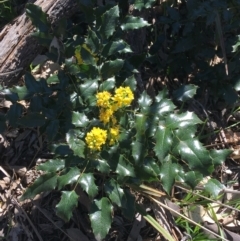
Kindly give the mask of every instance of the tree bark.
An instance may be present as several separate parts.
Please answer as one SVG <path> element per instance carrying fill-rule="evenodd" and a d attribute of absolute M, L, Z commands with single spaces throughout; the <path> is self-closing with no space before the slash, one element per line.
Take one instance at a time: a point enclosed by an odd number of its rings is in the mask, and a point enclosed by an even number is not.
<path fill-rule="evenodd" d="M 19 78 L 23 72 L 31 63 L 34 58 L 41 52 L 42 48 L 37 42 L 31 34 L 34 30 L 34 27 L 29 19 L 24 12 L 22 15 L 13 20 L 10 24 L 6 25 L 0 33 L 0 84 L 8 87 L 12 85 L 17 83 Z M 49 19 L 52 24 L 57 24 L 58 20 L 59 20 L 64 16 L 68 17 L 78 10 L 77 4 L 75 0 L 38 0 L 34 3 L 43 9 L 43 11 L 49 15 Z"/>

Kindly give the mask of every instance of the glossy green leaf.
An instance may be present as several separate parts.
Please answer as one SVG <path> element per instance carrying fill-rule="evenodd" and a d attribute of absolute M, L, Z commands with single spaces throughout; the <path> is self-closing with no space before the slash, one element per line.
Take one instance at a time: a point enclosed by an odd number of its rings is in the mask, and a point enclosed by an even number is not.
<path fill-rule="evenodd" d="M 172 162 L 171 156 L 167 156 L 169 157 L 166 157 L 161 167 L 160 176 L 162 185 L 165 191 L 169 194 L 170 194 L 172 188 L 175 181 L 175 178 L 178 172 L 179 166 L 178 164 Z"/>
<path fill-rule="evenodd" d="M 160 161 L 164 161 L 163 160 L 168 154 L 172 147 L 173 137 L 172 137 L 173 135 L 171 130 L 162 125 L 159 125 L 157 128 L 155 135 L 156 143 L 154 147 L 154 150 L 156 154 Z"/>
<path fill-rule="evenodd" d="M 170 114 L 166 119 L 166 127 L 172 129 L 181 128 L 185 128 L 194 125 L 202 123 L 202 121 L 192 112 L 188 112 L 187 110 L 187 112 L 180 114 Z"/>
<path fill-rule="evenodd" d="M 130 163 L 127 163 L 125 159 L 124 160 L 124 156 L 121 155 L 119 159 L 119 161 L 116 169 L 116 173 L 120 174 L 119 175 L 119 178 L 123 179 L 124 177 L 129 176 L 133 177 L 135 176 L 134 169 Z"/>
<path fill-rule="evenodd" d="M 150 26 L 150 24 L 142 18 L 138 17 L 130 16 L 128 16 L 122 21 L 121 28 L 124 32 L 125 31 L 129 30 L 138 29 L 143 27 Z"/>
<path fill-rule="evenodd" d="M 113 34 L 116 28 L 119 16 L 119 9 L 118 5 L 117 5 L 112 8 L 104 13 L 101 17 L 101 26 L 99 30 L 103 37 L 108 38 Z"/>
<path fill-rule="evenodd" d="M 78 203 L 78 196 L 74 190 L 72 191 L 62 191 L 61 199 L 59 203 L 56 206 L 56 214 L 66 222 L 68 222 L 72 216 L 72 214 L 75 208 L 77 207 Z"/>
<path fill-rule="evenodd" d="M 117 74 L 118 74 L 118 72 L 122 69 L 124 61 L 121 59 L 115 59 L 117 60 L 109 61 L 105 62 L 101 68 L 101 73 L 103 80 L 108 79 L 113 76 Z"/>
<path fill-rule="evenodd" d="M 133 75 L 129 77 L 123 82 L 124 85 L 129 86 L 132 91 L 134 92 L 136 89 L 136 85 L 137 85 L 135 76 Z"/>
<path fill-rule="evenodd" d="M 28 90 L 27 90 L 26 86 L 13 86 L 15 87 L 11 88 L 11 91 L 17 94 L 19 98 L 19 100 L 24 100 L 28 98 L 29 94 Z"/>
<path fill-rule="evenodd" d="M 176 107 L 172 102 L 171 100 L 167 99 L 162 99 L 161 101 L 154 103 L 152 107 L 151 106 L 151 111 L 153 112 L 157 112 L 159 116 L 163 116 L 168 113 L 173 112 L 173 111 Z"/>
<path fill-rule="evenodd" d="M 134 8 L 141 11 L 141 10 L 145 8 L 149 8 L 154 4 L 155 0 L 132 0 L 134 1 L 130 1 L 134 4 Z"/>
<path fill-rule="evenodd" d="M 99 87 L 99 91 L 109 91 L 113 89 L 114 89 L 115 85 L 116 82 L 115 77 L 110 77 L 112 78 L 107 79 L 102 83 L 101 83 Z"/>
<path fill-rule="evenodd" d="M 70 168 L 69 170 L 66 174 L 59 176 L 57 181 L 58 189 L 60 190 L 65 186 L 69 184 L 72 184 L 77 182 L 81 174 L 79 169 L 76 167 L 72 167 L 74 168 Z"/>
<path fill-rule="evenodd" d="M 9 123 L 12 127 L 16 127 L 17 126 L 17 122 L 18 118 L 22 115 L 23 110 L 23 106 L 22 105 L 18 103 L 13 103 L 15 104 L 11 105 L 7 113 L 7 116 L 6 116 Z"/>
<path fill-rule="evenodd" d="M 138 140 L 137 140 L 133 142 L 132 143 L 132 155 L 134 159 L 135 163 L 135 165 L 141 165 L 143 163 L 144 159 L 147 155 L 147 148 L 146 143 Z"/>
<path fill-rule="evenodd" d="M 111 213 L 113 208 L 108 198 L 104 197 L 99 200 L 94 200 L 94 202 L 91 206 L 90 215 L 89 213 L 92 228 L 95 238 L 99 241 L 103 240 L 106 236 L 111 226 L 112 220 L 112 218 Z"/>
<path fill-rule="evenodd" d="M 145 137 L 145 133 L 148 127 L 148 123 L 147 116 L 142 114 L 136 114 L 135 117 L 135 127 L 137 132 L 136 135 L 136 139 L 139 140 L 140 140 Z"/>
<path fill-rule="evenodd" d="M 87 117 L 84 113 L 81 113 L 73 111 L 72 114 L 72 124 L 76 126 L 77 127 L 86 127 L 88 124 L 89 123 L 89 119 Z"/>
<path fill-rule="evenodd" d="M 219 150 L 213 149 L 214 150 L 210 150 L 210 155 L 212 159 L 212 163 L 215 165 L 222 165 L 222 163 L 226 161 L 227 157 L 232 153 L 232 150 L 226 149 Z"/>
<path fill-rule="evenodd" d="M 146 91 L 143 91 L 143 92 L 139 98 L 138 101 L 139 105 L 141 108 L 148 107 L 152 104 L 152 100 L 150 96 L 148 95 Z"/>
<path fill-rule="evenodd" d="M 23 117 L 18 121 L 18 125 L 19 124 L 25 127 L 36 127 L 44 125 L 46 121 L 45 116 L 43 114 L 35 113 L 32 112 Z"/>
<path fill-rule="evenodd" d="M 40 164 L 38 167 L 37 165 L 37 170 L 41 170 L 47 172 L 56 172 L 64 168 L 65 166 L 65 160 L 63 159 L 51 159 L 45 162 L 46 163 Z"/>
<path fill-rule="evenodd" d="M 29 2 L 26 6 L 26 13 L 27 15 L 31 20 L 34 26 L 38 28 L 40 32 L 48 32 L 49 28 L 49 24 L 47 18 L 47 14 L 43 12 L 41 8 L 38 6 L 34 4 L 30 3 Z"/>
<path fill-rule="evenodd" d="M 81 96 L 84 97 L 85 101 L 87 99 L 96 93 L 98 86 L 97 80 L 89 80 L 85 82 L 86 83 L 80 85 Z"/>
<path fill-rule="evenodd" d="M 215 198 L 217 198 L 221 191 L 224 191 L 222 190 L 226 187 L 217 180 L 215 179 L 211 179 L 204 185 L 204 189 Z"/>
<path fill-rule="evenodd" d="M 198 185 L 201 180 L 202 180 L 203 176 L 200 172 L 196 171 L 189 171 L 191 172 L 184 173 L 184 178 L 183 176 L 184 182 L 185 183 L 191 187 L 193 189 Z"/>
<path fill-rule="evenodd" d="M 69 145 L 61 143 L 57 144 L 53 144 L 49 146 L 50 151 L 55 153 L 55 155 L 60 156 L 65 156 L 70 155 L 74 152 L 70 149 Z"/>
<path fill-rule="evenodd" d="M 193 97 L 196 93 L 198 86 L 191 84 L 187 85 L 184 85 L 182 86 L 178 89 L 173 92 L 173 97 L 178 100 L 184 102 L 188 100 L 193 98 Z"/>
<path fill-rule="evenodd" d="M 191 169 L 199 171 L 204 174 L 210 174 L 212 170 L 212 161 L 210 157 L 209 153 L 206 149 L 197 139 L 193 138 L 194 139 L 183 140 L 185 141 L 180 140 L 178 146 L 176 146 L 183 160 L 188 163 L 188 164 Z"/>
<path fill-rule="evenodd" d="M 86 42 L 87 46 L 91 49 L 92 53 L 97 53 L 99 51 L 100 45 L 100 41 L 96 34 L 93 30 L 89 29 L 88 31 L 88 35 L 86 39 Z"/>
<path fill-rule="evenodd" d="M 122 203 L 122 199 L 124 195 L 124 191 L 123 190 L 119 185 L 114 179 L 109 179 L 105 182 L 104 187 L 104 189 L 111 201 L 113 203 L 121 207 Z"/>
<path fill-rule="evenodd" d="M 94 177 L 92 173 L 82 173 L 79 179 L 79 183 L 84 191 L 86 191 L 86 193 L 91 197 L 89 198 L 93 198 L 97 195 L 98 191 L 98 188 L 95 183 L 94 181 Z"/>
<path fill-rule="evenodd" d="M 57 175 L 55 172 L 51 172 L 40 176 L 41 177 L 37 178 L 33 184 L 27 188 L 26 192 L 22 195 L 21 200 L 30 199 L 35 197 L 36 195 L 41 193 L 42 192 L 51 191 L 55 189 L 57 182 Z"/>
<path fill-rule="evenodd" d="M 103 159 L 98 159 L 96 160 L 92 160 L 91 162 L 96 169 L 100 172 L 106 174 L 108 174 L 110 171 L 110 167 L 107 161 Z"/>
<path fill-rule="evenodd" d="M 68 142 L 70 148 L 73 150 L 74 154 L 80 157 L 84 157 L 85 143 L 85 142 L 80 139 L 79 138 L 78 133 L 72 129 L 71 130 L 70 129 L 66 135 L 66 136 L 67 144 Z"/>
<path fill-rule="evenodd" d="M 101 54 L 102 54 L 103 57 L 107 57 L 111 55 L 113 55 L 119 52 L 124 53 L 128 53 L 132 52 L 131 48 L 130 47 L 127 43 L 122 40 L 117 40 L 119 41 L 111 41 L 106 44 L 103 49 Z"/>

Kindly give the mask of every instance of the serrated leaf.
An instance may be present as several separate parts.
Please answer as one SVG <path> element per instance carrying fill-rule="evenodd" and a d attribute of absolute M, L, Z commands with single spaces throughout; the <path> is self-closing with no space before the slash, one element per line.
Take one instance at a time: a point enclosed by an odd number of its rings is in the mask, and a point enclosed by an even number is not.
<path fill-rule="evenodd" d="M 175 147 L 177 148 L 183 160 L 188 163 L 188 164 L 191 169 L 199 171 L 206 175 L 210 173 L 213 166 L 212 163 L 209 153 L 203 145 L 196 139 L 189 139 L 184 141 L 180 140 L 179 145 Z"/>
<path fill-rule="evenodd" d="M 211 179 L 204 185 L 204 189 L 210 194 L 213 195 L 214 198 L 217 198 L 221 191 L 224 191 L 222 190 L 226 187 L 217 180 L 215 179 Z"/>
<path fill-rule="evenodd" d="M 123 156 L 121 155 L 119 159 L 119 161 L 117 165 L 116 172 L 117 173 L 119 174 L 119 178 L 121 179 L 127 176 L 135 177 L 133 176 L 135 176 L 134 169 L 131 164 L 127 164 L 126 161 L 125 161 Z"/>
<path fill-rule="evenodd" d="M 173 112 L 174 108 L 175 110 L 175 105 L 173 104 L 171 100 L 167 99 L 162 99 L 161 101 L 157 102 L 154 103 L 149 110 L 152 114 L 157 113 L 159 117 L 161 117 L 167 114 L 168 113 Z"/>
<path fill-rule="evenodd" d="M 97 53 L 99 50 L 100 45 L 100 41 L 96 34 L 93 30 L 89 29 L 88 31 L 88 35 L 86 39 L 86 43 L 89 48 L 90 48 L 93 53 Z"/>
<path fill-rule="evenodd" d="M 34 4 L 28 3 L 26 6 L 26 14 L 31 20 L 34 26 L 38 28 L 40 32 L 48 32 L 49 28 L 49 24 L 47 18 L 47 14 L 43 12 L 41 8 L 38 6 Z"/>
<path fill-rule="evenodd" d="M 132 1 L 134 5 L 134 8 L 141 11 L 142 9 L 146 8 L 150 8 L 153 4 L 155 1 L 156 0 L 135 0 L 133 1 Z"/>
<path fill-rule="evenodd" d="M 30 199 L 34 197 L 42 192 L 50 191 L 54 189 L 55 189 L 57 182 L 57 174 L 54 172 L 50 172 L 52 173 L 49 173 L 42 175 L 37 179 L 35 181 L 32 185 L 27 188 L 26 192 L 22 195 L 21 200 Z"/>
<path fill-rule="evenodd" d="M 46 162 L 37 166 L 37 170 L 41 170 L 47 172 L 56 172 L 64 168 L 65 166 L 65 160 L 63 159 L 51 159 Z"/>
<path fill-rule="evenodd" d="M 202 123 L 202 121 L 192 112 L 188 112 L 187 110 L 187 112 L 180 114 L 170 114 L 166 119 L 166 127 L 172 129 L 181 128 L 185 128 L 194 125 Z"/>
<path fill-rule="evenodd" d="M 124 62 L 122 59 L 115 59 L 117 60 L 109 61 L 105 62 L 101 68 L 101 73 L 102 77 L 104 80 L 116 75 L 121 70 L 123 66 Z"/>
<path fill-rule="evenodd" d="M 191 187 L 193 189 L 198 185 L 201 180 L 202 180 L 203 176 L 200 172 L 193 171 L 189 171 L 191 172 L 184 173 L 184 178 L 183 176 L 184 182 L 185 183 Z"/>
<path fill-rule="evenodd" d="M 117 25 L 118 20 L 119 16 L 119 9 L 118 5 L 117 5 L 112 8 L 104 13 L 101 17 L 101 26 L 99 30 L 100 34 L 102 34 L 106 39 L 110 37 L 113 33 L 114 32 Z"/>
<path fill-rule="evenodd" d="M 136 86 L 137 82 L 136 84 L 136 79 L 134 75 L 133 75 L 129 77 L 122 83 L 125 85 L 130 87 L 130 89 L 134 92 L 136 90 Z"/>
<path fill-rule="evenodd" d="M 96 159 L 98 160 L 91 161 L 96 169 L 100 172 L 106 174 L 108 174 L 110 171 L 110 167 L 106 160 L 102 159 Z"/>
<path fill-rule="evenodd" d="M 175 178 L 178 172 L 179 166 L 178 164 L 172 162 L 171 157 L 172 156 L 167 156 L 169 157 L 166 157 L 161 167 L 160 176 L 162 185 L 165 191 L 169 194 L 170 194 L 172 188 L 175 181 Z"/>
<path fill-rule="evenodd" d="M 150 106 L 152 104 L 152 100 L 150 96 L 148 95 L 146 91 L 143 91 L 143 92 L 139 98 L 138 101 L 140 107 L 143 108 Z"/>
<path fill-rule="evenodd" d="M 95 238 L 99 241 L 103 240 L 106 236 L 111 226 L 112 220 L 112 218 L 111 213 L 113 208 L 111 204 L 108 199 L 109 198 L 104 197 L 99 200 L 94 200 L 94 202 L 91 206 L 90 215 L 89 213 L 92 228 Z"/>
<path fill-rule="evenodd" d="M 173 92 L 173 97 L 178 100 L 184 102 L 192 98 L 196 93 L 196 89 L 197 91 L 198 86 L 191 84 L 187 85 L 184 85 L 182 86 L 178 89 Z"/>
<path fill-rule="evenodd" d="M 123 21 L 121 25 L 121 29 L 124 31 L 130 30 L 137 29 L 147 26 L 150 26 L 150 24 L 142 18 L 138 17 L 130 16 L 126 16 Z"/>
<path fill-rule="evenodd" d="M 45 116 L 43 114 L 35 113 L 32 112 L 23 117 L 18 121 L 18 125 L 19 124 L 25 127 L 36 127 L 44 125 L 46 121 Z"/>
<path fill-rule="evenodd" d="M 102 51 L 102 55 L 103 57 L 107 57 L 111 55 L 113 55 L 119 52 L 124 53 L 131 53 L 132 51 L 130 47 L 127 43 L 122 40 L 117 40 L 119 41 L 111 41 L 107 43 L 104 47 Z"/>
<path fill-rule="evenodd" d="M 92 198 L 93 198 L 97 195 L 98 191 L 98 189 L 94 181 L 94 177 L 92 173 L 82 173 L 79 179 L 79 183 L 83 189 L 83 190 L 87 192 L 88 195 Z"/>
<path fill-rule="evenodd" d="M 162 125 L 159 125 L 157 128 L 155 135 L 156 143 L 154 147 L 154 150 L 156 154 L 160 161 L 163 161 L 164 159 L 168 154 L 172 147 L 173 138 L 172 137 L 172 131 L 168 128 Z"/>
<path fill-rule="evenodd" d="M 124 195 L 124 191 L 123 190 L 119 185 L 114 179 L 109 179 L 104 185 L 104 189 L 111 201 L 120 207 L 122 206 L 122 199 Z"/>
<path fill-rule="evenodd" d="M 89 120 L 85 114 L 83 113 L 81 113 L 73 111 L 72 114 L 72 124 L 76 126 L 77 127 L 86 127 L 89 122 Z"/>
<path fill-rule="evenodd" d="M 78 177 L 79 178 L 81 174 L 79 169 L 77 167 L 73 167 L 69 169 L 69 170 L 66 174 L 59 176 L 57 181 L 58 185 L 58 190 L 60 190 L 65 186 L 69 184 L 72 184 L 78 181 Z"/>
<path fill-rule="evenodd" d="M 81 96 L 83 96 L 85 100 L 87 99 L 96 93 L 98 86 L 97 80 L 89 80 L 87 81 L 83 84 L 80 85 Z"/>
<path fill-rule="evenodd" d="M 69 145 L 69 147 L 73 150 L 74 154 L 80 157 L 85 157 L 84 152 L 85 146 L 85 142 L 84 142 L 80 139 L 79 138 L 78 133 L 72 129 L 71 130 L 70 129 L 66 135 L 66 140 Z"/>
<path fill-rule="evenodd" d="M 11 105 L 7 113 L 7 116 L 6 116 L 9 123 L 12 127 L 16 127 L 17 126 L 17 122 L 18 118 L 22 115 L 23 110 L 23 106 L 22 105 L 18 103 L 13 103 L 15 104 Z"/>
<path fill-rule="evenodd" d="M 103 82 L 99 87 L 99 91 L 107 91 L 111 90 L 115 87 L 115 83 L 116 83 L 115 77 L 112 77 L 108 79 Z"/>
<path fill-rule="evenodd" d="M 61 199 L 59 203 L 56 206 L 56 214 L 66 222 L 68 222 L 72 216 L 72 214 L 73 210 L 77 207 L 78 203 L 78 196 L 74 190 L 72 191 L 62 191 Z"/>
<path fill-rule="evenodd" d="M 222 165 L 223 162 L 226 161 L 227 157 L 232 153 L 232 150 L 225 149 L 221 150 L 212 149 L 214 150 L 210 150 L 210 156 L 212 159 L 212 163 L 215 165 Z"/>
<path fill-rule="evenodd" d="M 147 148 L 146 143 L 138 140 L 137 140 L 133 142 L 132 143 L 132 155 L 134 159 L 135 163 L 135 165 L 142 165 L 143 161 L 144 161 L 144 157 L 146 157 L 147 153 Z"/>
<path fill-rule="evenodd" d="M 144 138 L 146 131 L 148 128 L 148 123 L 147 116 L 142 114 L 136 114 L 135 117 L 135 127 L 137 132 L 136 135 L 136 139 L 138 140 L 142 140 L 140 139 Z"/>

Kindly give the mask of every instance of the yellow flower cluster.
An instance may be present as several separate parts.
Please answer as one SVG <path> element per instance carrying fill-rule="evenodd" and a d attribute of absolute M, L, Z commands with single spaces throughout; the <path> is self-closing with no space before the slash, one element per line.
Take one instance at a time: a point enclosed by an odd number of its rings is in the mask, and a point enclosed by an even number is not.
<path fill-rule="evenodd" d="M 90 149 L 94 151 L 96 150 L 100 150 L 103 144 L 108 140 L 109 145 L 114 145 L 119 137 L 119 127 L 117 124 L 116 116 L 115 118 L 114 113 L 119 109 L 130 105 L 134 97 L 133 93 L 129 87 L 120 87 L 115 90 L 115 94 L 112 96 L 109 92 L 105 91 L 97 93 L 96 97 L 97 99 L 97 106 L 100 108 L 99 113 L 99 118 L 101 122 L 102 122 L 109 127 L 108 132 L 99 128 L 95 127 L 88 133 L 85 139 L 87 144 Z"/>
<path fill-rule="evenodd" d="M 87 133 L 85 140 L 87 144 L 90 149 L 95 151 L 96 150 L 100 150 L 103 144 L 105 144 L 107 139 L 107 131 L 99 128 L 98 127 L 94 127 L 91 131 Z"/>

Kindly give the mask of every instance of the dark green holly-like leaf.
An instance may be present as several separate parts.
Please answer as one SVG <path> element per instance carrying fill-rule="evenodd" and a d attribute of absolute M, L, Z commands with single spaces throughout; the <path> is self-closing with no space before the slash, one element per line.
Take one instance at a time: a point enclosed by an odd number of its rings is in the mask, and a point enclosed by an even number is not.
<path fill-rule="evenodd" d="M 59 129 L 59 120 L 57 119 L 53 120 L 51 120 L 47 125 L 46 129 L 45 129 L 47 136 L 47 137 L 49 141 L 53 141 L 57 134 Z"/>
<path fill-rule="evenodd" d="M 54 189 L 55 189 L 57 182 L 57 174 L 54 172 L 50 172 L 52 173 L 49 173 L 42 175 L 37 179 L 35 181 L 32 185 L 27 188 L 26 192 L 22 195 L 21 200 L 30 199 L 34 197 L 42 192 L 50 191 Z"/>
<path fill-rule="evenodd" d="M 117 74 L 118 74 L 118 72 L 122 69 L 124 61 L 121 59 L 115 59 L 117 60 L 109 61 L 105 62 L 102 67 L 101 69 L 101 73 L 102 77 L 104 80 L 109 78 Z"/>
<path fill-rule="evenodd" d="M 143 18 L 131 16 L 126 16 L 121 25 L 121 29 L 125 31 L 130 30 L 137 29 L 147 26 L 149 26 L 148 22 L 143 19 Z"/>
<path fill-rule="evenodd" d="M 28 3 L 26 6 L 26 13 L 27 15 L 31 20 L 34 26 L 38 28 L 40 31 L 41 32 L 48 32 L 49 28 L 49 24 L 47 18 L 47 14 L 43 12 L 41 8 L 38 6 L 34 4 Z"/>
<path fill-rule="evenodd" d="M 119 9 L 118 5 L 117 5 L 112 8 L 104 13 L 101 17 L 101 25 L 100 30 L 99 30 L 102 35 L 107 39 L 108 38 L 112 35 L 115 30 L 118 21 L 119 15 Z"/>
<path fill-rule="evenodd" d="M 111 213 L 113 208 L 108 198 L 104 197 L 102 199 L 98 200 L 94 200 L 94 202 L 91 206 L 90 215 L 89 213 L 92 228 L 95 238 L 99 241 L 103 240 L 106 236 L 111 226 L 112 220 L 112 218 Z"/>
<path fill-rule="evenodd" d="M 31 74 L 27 72 L 25 75 L 24 81 L 25 79 L 25 84 L 29 92 L 30 93 L 34 93 L 32 94 L 36 93 L 41 92 L 41 87 L 40 82 L 36 81 L 36 80 Z"/>
<path fill-rule="evenodd" d="M 133 75 L 129 77 L 123 82 L 124 85 L 129 86 L 132 91 L 135 91 L 136 89 L 136 83 L 137 85 L 136 80 L 134 75 Z"/>
<path fill-rule="evenodd" d="M 80 139 L 79 138 L 78 133 L 75 131 L 71 129 L 71 131 L 70 129 L 66 135 L 66 136 L 67 144 L 68 142 L 70 148 L 73 150 L 74 154 L 80 157 L 84 157 L 84 155 L 85 143 Z"/>
<path fill-rule="evenodd" d="M 19 100 L 24 100 L 28 98 L 29 94 L 27 89 L 26 86 L 14 86 L 15 87 L 11 88 L 11 91 L 17 94 L 19 98 Z"/>
<path fill-rule="evenodd" d="M 136 135 L 136 139 L 139 140 L 140 140 L 145 137 L 145 134 L 148 127 L 148 123 L 147 116 L 142 114 L 136 114 L 135 117 L 135 127 L 137 132 Z"/>
<path fill-rule="evenodd" d="M 134 216 L 135 212 L 135 198 L 128 189 L 125 188 L 123 191 L 124 191 L 124 195 L 122 199 L 122 212 L 124 216 L 125 217 L 130 220 L 132 220 Z"/>
<path fill-rule="evenodd" d="M 197 88 L 199 87 L 192 84 L 188 84 L 190 85 L 184 85 L 182 86 L 178 89 L 173 92 L 173 94 L 174 98 L 180 101 L 183 101 L 184 102 L 192 98 L 196 93 Z"/>
<path fill-rule="evenodd" d="M 139 99 L 138 100 L 139 106 L 142 108 L 150 106 L 152 104 L 152 100 L 149 95 L 148 95 L 146 91 L 144 91 L 141 95 Z"/>
<path fill-rule="evenodd" d="M 102 55 L 103 57 L 107 57 L 111 55 L 113 55 L 119 52 L 124 53 L 128 53 L 132 52 L 131 48 L 130 47 L 127 43 L 122 40 L 117 40 L 119 41 L 111 41 L 107 43 L 104 47 L 102 51 Z"/>
<path fill-rule="evenodd" d="M 193 189 L 198 185 L 201 180 L 202 180 L 203 176 L 200 172 L 196 171 L 189 171 L 191 172 L 184 173 L 183 176 L 184 183 L 185 183 L 191 187 Z"/>
<path fill-rule="evenodd" d="M 88 35 L 86 41 L 87 46 L 91 49 L 92 53 L 97 53 L 99 51 L 100 45 L 100 41 L 96 34 L 93 30 L 89 29 L 88 31 Z"/>
<path fill-rule="evenodd" d="M 144 158 L 147 154 L 147 148 L 146 143 L 142 142 L 138 140 L 137 140 L 133 142 L 132 143 L 132 155 L 135 161 L 135 165 L 141 165 L 144 159 Z"/>
<path fill-rule="evenodd" d="M 46 121 L 45 116 L 43 114 L 35 113 L 32 112 L 23 117 L 18 121 L 18 125 L 19 124 L 26 127 L 36 127 L 44 125 Z"/>
<path fill-rule="evenodd" d="M 227 157 L 232 153 L 232 150 L 225 149 L 221 150 L 218 150 L 214 149 L 210 151 L 210 155 L 212 159 L 212 163 L 215 165 L 221 165 L 225 160 L 226 162 Z"/>
<path fill-rule="evenodd" d="M 116 77 L 112 77 L 108 79 L 103 82 L 99 87 L 99 91 L 107 91 L 112 90 L 115 86 L 115 81 L 116 83 L 115 78 Z"/>
<path fill-rule="evenodd" d="M 85 114 L 83 113 L 81 113 L 73 111 L 72 114 L 72 124 L 73 124 L 77 127 L 86 127 L 89 121 L 89 120 Z"/>
<path fill-rule="evenodd" d="M 55 155 L 61 156 L 65 156 L 70 155 L 74 152 L 70 149 L 69 145 L 61 143 L 57 144 L 54 144 L 49 146 L 50 151 L 55 153 Z"/>
<path fill-rule="evenodd" d="M 186 127 L 202 123 L 202 121 L 192 112 L 188 112 L 187 110 L 187 112 L 180 114 L 170 114 L 166 119 L 166 126 L 171 129 L 182 128 L 186 128 Z"/>
<path fill-rule="evenodd" d="M 215 179 L 211 179 L 204 185 L 204 189 L 210 194 L 213 195 L 214 198 L 217 198 L 221 191 L 224 191 L 222 190 L 226 187 L 217 180 Z"/>
<path fill-rule="evenodd" d="M 146 8 L 150 8 L 153 4 L 155 1 L 156 0 L 133 0 L 135 1 L 130 1 L 134 4 L 134 8 L 141 11 L 142 9 Z"/>
<path fill-rule="evenodd" d="M 162 125 L 159 125 L 157 128 L 155 135 L 156 143 L 154 147 L 154 150 L 156 154 L 160 161 L 164 161 L 163 160 L 168 154 L 172 146 L 173 139 L 172 138 L 172 131 L 168 128 Z"/>
<path fill-rule="evenodd" d="M 46 162 L 37 166 L 37 170 L 40 170 L 48 172 L 56 172 L 64 168 L 65 166 L 65 160 L 63 159 L 51 159 Z"/>
<path fill-rule="evenodd" d="M 56 214 L 65 221 L 68 222 L 72 216 L 72 214 L 73 210 L 77 207 L 78 203 L 78 196 L 74 190 L 72 191 L 62 191 L 62 194 L 60 202 L 56 205 Z"/>
<path fill-rule="evenodd" d="M 13 103 L 15 104 L 11 105 L 9 110 L 7 114 L 7 119 L 9 122 L 9 123 L 12 127 L 16 127 L 17 126 L 17 122 L 18 118 L 22 115 L 23 110 L 23 106 L 22 105 L 18 103 Z"/>
<path fill-rule="evenodd" d="M 98 86 L 97 80 L 89 80 L 87 81 L 83 84 L 80 85 L 81 96 L 86 100 L 94 95 L 94 93 L 96 93 Z"/>
<path fill-rule="evenodd" d="M 0 91 L 4 94 L 5 99 L 12 102 L 13 103 L 14 103 L 19 100 L 17 93 L 15 93 L 9 90 L 9 89 L 5 89 Z"/>
<path fill-rule="evenodd" d="M 91 161 L 96 169 L 102 173 L 107 174 L 110 172 L 110 167 L 106 160 L 102 159 L 96 159 L 98 160 Z"/>
<path fill-rule="evenodd" d="M 161 101 L 157 102 L 154 103 L 151 107 L 149 111 L 153 114 L 156 113 L 161 117 L 167 114 L 168 113 L 172 112 L 175 108 L 175 106 L 172 102 L 171 100 L 167 99 L 162 99 Z"/>
<path fill-rule="evenodd" d="M 122 203 L 122 199 L 124 195 L 123 189 L 121 188 L 117 182 L 113 179 L 109 179 L 104 185 L 104 189 L 111 201 L 120 207 L 121 207 Z"/>
<path fill-rule="evenodd" d="M 119 178 L 122 179 L 126 177 L 127 176 L 135 177 L 133 176 L 135 176 L 134 169 L 130 163 L 128 164 L 125 160 L 123 156 L 121 155 L 119 159 L 119 161 L 116 169 L 116 173 L 120 174 L 119 175 Z"/>
<path fill-rule="evenodd" d="M 240 46 L 240 35 L 236 36 L 238 37 L 238 40 L 236 44 L 231 47 L 233 48 L 232 52 L 236 52 L 237 51 L 239 46 Z"/>
<path fill-rule="evenodd" d="M 79 179 L 79 183 L 84 191 L 86 191 L 87 194 L 92 198 L 96 196 L 98 192 L 98 189 L 94 181 L 94 177 L 92 173 L 82 173 Z"/>
<path fill-rule="evenodd" d="M 79 178 L 81 174 L 79 169 L 77 167 L 73 167 L 71 168 L 70 168 L 68 172 L 65 174 L 58 177 L 58 189 L 60 190 L 65 186 L 69 184 L 73 184 L 73 183 L 77 182 L 77 181 Z"/>

